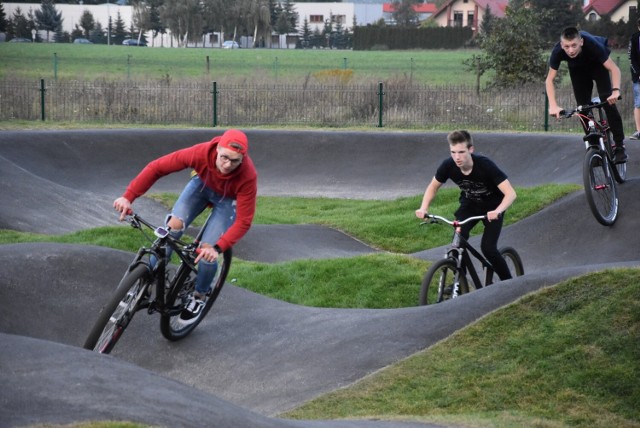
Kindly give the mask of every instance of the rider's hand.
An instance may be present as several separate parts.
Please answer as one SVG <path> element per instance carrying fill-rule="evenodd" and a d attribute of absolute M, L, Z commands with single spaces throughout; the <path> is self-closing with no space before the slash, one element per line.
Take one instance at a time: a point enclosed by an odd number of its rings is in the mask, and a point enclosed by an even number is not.
<path fill-rule="evenodd" d="M 558 106 L 550 106 L 549 109 L 549 115 L 552 116 L 553 116 L 559 119 L 560 117 L 560 113 L 563 109 L 562 107 Z"/>
<path fill-rule="evenodd" d="M 613 91 L 613 93 L 607 98 L 607 102 L 611 105 L 617 104 L 616 103 L 618 99 L 619 93 L 618 91 L 617 91 Z M 616 95 L 613 94 L 615 93 Z"/>
<path fill-rule="evenodd" d="M 212 264 L 218 257 L 218 253 L 213 246 L 208 244 L 204 243 L 200 246 L 198 255 L 194 261 L 196 264 L 202 259 Z"/>
<path fill-rule="evenodd" d="M 499 218 L 502 214 L 502 212 L 493 210 L 495 211 L 490 211 L 486 214 L 488 222 L 489 221 L 491 221 L 499 219 Z"/>
<path fill-rule="evenodd" d="M 122 221 L 124 220 L 126 216 L 132 213 L 132 205 L 130 201 L 123 197 L 119 197 L 113 202 L 113 206 L 116 211 L 120 212 L 119 220 Z"/>
<path fill-rule="evenodd" d="M 416 217 L 420 219 L 424 219 L 427 214 L 427 210 L 419 209 L 415 211 L 415 213 Z"/>

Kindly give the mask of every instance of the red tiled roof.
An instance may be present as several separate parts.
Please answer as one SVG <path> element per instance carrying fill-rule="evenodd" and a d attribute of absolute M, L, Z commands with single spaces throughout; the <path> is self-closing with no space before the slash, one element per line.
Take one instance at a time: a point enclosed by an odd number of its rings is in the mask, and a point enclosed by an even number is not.
<path fill-rule="evenodd" d="M 421 3 L 413 5 L 413 8 L 416 13 L 435 13 L 437 9 L 436 5 L 433 3 Z M 395 10 L 392 3 L 383 3 L 383 12 L 388 13 L 393 13 Z"/>
<path fill-rule="evenodd" d="M 508 0 L 471 0 L 480 8 L 484 10 L 490 6 L 491 14 L 496 17 L 501 18 L 505 16 L 506 7 L 508 6 Z M 448 0 L 435 12 L 433 16 L 437 16 L 447 9 L 450 5 L 457 0 Z"/>
<path fill-rule="evenodd" d="M 591 0 L 589 4 L 583 8 L 583 12 L 587 13 L 593 10 L 600 16 L 607 15 L 615 11 L 624 3 L 628 0 Z"/>

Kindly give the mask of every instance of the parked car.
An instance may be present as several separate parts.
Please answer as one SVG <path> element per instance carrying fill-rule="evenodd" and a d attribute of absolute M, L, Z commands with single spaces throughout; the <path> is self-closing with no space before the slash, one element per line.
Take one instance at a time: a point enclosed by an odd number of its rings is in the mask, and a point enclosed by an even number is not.
<path fill-rule="evenodd" d="M 138 39 L 125 39 L 122 43 L 123 45 L 130 46 L 138 46 L 143 47 L 147 46 L 145 42 L 141 40 L 138 44 Z"/>
<path fill-rule="evenodd" d="M 31 43 L 32 41 L 31 39 L 19 37 L 16 37 L 12 39 L 8 42 L 17 43 Z"/>
<path fill-rule="evenodd" d="M 91 41 L 85 38 L 77 38 L 72 42 L 75 44 L 93 44 Z"/>
<path fill-rule="evenodd" d="M 236 49 L 240 48 L 239 44 L 235 41 L 230 40 L 223 42 L 222 47 L 225 49 Z"/>

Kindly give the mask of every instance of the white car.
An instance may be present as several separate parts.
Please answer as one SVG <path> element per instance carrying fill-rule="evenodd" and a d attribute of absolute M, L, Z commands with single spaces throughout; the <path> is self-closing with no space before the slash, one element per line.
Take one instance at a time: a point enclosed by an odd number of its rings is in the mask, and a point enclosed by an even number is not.
<path fill-rule="evenodd" d="M 223 42 L 222 47 L 224 49 L 236 49 L 240 48 L 239 44 L 235 41 L 230 40 Z"/>

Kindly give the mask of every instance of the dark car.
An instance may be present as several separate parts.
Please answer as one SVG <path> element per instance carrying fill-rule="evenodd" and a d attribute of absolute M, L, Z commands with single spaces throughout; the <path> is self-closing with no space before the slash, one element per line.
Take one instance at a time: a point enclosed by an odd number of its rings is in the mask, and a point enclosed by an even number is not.
<path fill-rule="evenodd" d="M 72 42 L 75 44 L 93 44 L 91 41 L 85 38 L 77 38 Z"/>
<path fill-rule="evenodd" d="M 147 46 L 145 42 L 141 40 L 139 43 L 137 39 L 125 39 L 122 43 L 123 45 L 130 46 L 138 46 L 143 47 Z"/>

